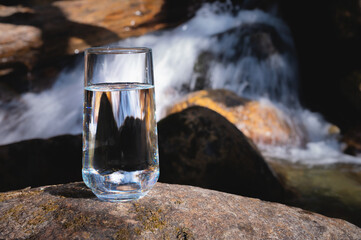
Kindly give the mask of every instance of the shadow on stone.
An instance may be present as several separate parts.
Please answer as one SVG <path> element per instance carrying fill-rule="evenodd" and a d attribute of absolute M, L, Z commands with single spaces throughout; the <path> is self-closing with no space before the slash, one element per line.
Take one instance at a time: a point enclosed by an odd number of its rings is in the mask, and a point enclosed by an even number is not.
<path fill-rule="evenodd" d="M 74 183 L 58 186 L 60 185 L 55 186 L 51 186 L 45 189 L 44 192 L 47 192 L 52 195 L 58 196 L 62 196 L 68 198 L 96 198 L 96 196 L 92 193 L 90 189 L 87 188 L 85 184 L 81 182 L 76 182 L 78 183 Z"/>

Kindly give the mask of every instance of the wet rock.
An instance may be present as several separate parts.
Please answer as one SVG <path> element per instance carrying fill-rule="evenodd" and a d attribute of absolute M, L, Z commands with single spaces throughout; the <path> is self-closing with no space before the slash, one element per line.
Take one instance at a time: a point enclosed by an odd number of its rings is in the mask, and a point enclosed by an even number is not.
<path fill-rule="evenodd" d="M 239 26 L 226 31 L 220 34 L 216 35 L 218 41 L 229 41 L 228 36 L 235 34 L 240 36 L 238 41 L 230 43 L 230 47 L 236 47 L 234 51 L 230 55 L 229 53 L 220 55 L 221 59 L 228 60 L 235 60 L 241 56 L 255 56 L 259 60 L 267 58 L 274 54 L 287 52 L 291 52 L 292 48 L 289 42 L 287 42 L 279 35 L 274 27 L 266 24 L 257 23 L 259 24 L 243 24 Z"/>
<path fill-rule="evenodd" d="M 158 124 L 159 137 L 160 179 L 161 182 L 183 184 L 197 186 L 237 194 L 275 201 L 281 201 L 284 197 L 284 189 L 274 176 L 261 155 L 253 143 L 229 121 L 217 113 L 209 109 L 201 107 L 190 107 L 180 112 L 170 115 L 162 120 Z"/>
<path fill-rule="evenodd" d="M 296 239 L 358 239 L 361 234 L 361 229 L 343 220 L 333 219 L 297 208 L 293 208 L 282 205 L 195 187 L 157 183 L 147 196 L 135 202 L 123 203 L 100 202 L 83 183 L 71 183 L 71 184 L 52 186 L 2 193 L 0 195 L 0 238 L 9 239 L 151 239 Z"/>
<path fill-rule="evenodd" d="M 204 50 L 198 56 L 193 69 L 193 73 L 188 83 L 183 84 L 179 90 L 186 94 L 192 91 L 224 87 L 239 94 L 247 94 L 253 96 L 264 96 L 274 101 L 283 103 L 289 106 L 298 105 L 297 78 L 297 62 L 292 40 L 288 28 L 280 20 L 275 28 L 272 24 L 264 23 L 239 23 L 234 27 L 223 32 L 215 34 L 211 37 L 211 41 L 215 43 L 215 47 Z M 291 71 L 285 74 L 286 67 Z M 223 74 L 218 74 L 220 70 Z M 222 81 L 221 85 L 217 82 Z M 257 82 L 261 84 L 252 84 Z"/>
<path fill-rule="evenodd" d="M 261 143 L 277 145 L 302 145 L 306 138 L 305 134 L 302 130 L 302 126 L 300 123 L 296 123 L 288 116 L 274 105 L 268 102 L 263 102 L 245 99 L 240 97 L 234 93 L 230 91 L 222 89 L 216 89 L 214 90 L 204 90 L 188 94 L 186 97 L 168 109 L 168 114 L 178 112 L 190 106 L 202 106 L 216 111 L 232 123 L 249 138 L 258 143 Z"/>
<path fill-rule="evenodd" d="M 361 126 L 356 127 L 352 128 L 342 137 L 342 141 L 346 144 L 344 151 L 345 153 L 356 156 L 361 156 Z"/>

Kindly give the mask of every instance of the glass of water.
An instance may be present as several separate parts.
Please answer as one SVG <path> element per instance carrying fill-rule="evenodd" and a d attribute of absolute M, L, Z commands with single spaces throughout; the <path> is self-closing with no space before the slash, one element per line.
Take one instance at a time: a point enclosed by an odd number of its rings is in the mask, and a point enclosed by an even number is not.
<path fill-rule="evenodd" d="M 107 201 L 128 201 L 137 199 L 145 195 L 157 182 L 159 175 L 158 144 L 155 110 L 155 97 L 151 48 L 88 48 L 85 53 L 84 107 L 83 118 L 83 164 L 82 175 L 85 183 L 99 199 Z"/>

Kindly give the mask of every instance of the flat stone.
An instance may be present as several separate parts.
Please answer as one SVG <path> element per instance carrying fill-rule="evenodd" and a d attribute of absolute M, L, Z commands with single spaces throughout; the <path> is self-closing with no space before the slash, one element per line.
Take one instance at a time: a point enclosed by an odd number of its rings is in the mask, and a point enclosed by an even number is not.
<path fill-rule="evenodd" d="M 327 218 L 321 215 L 275 203 L 194 187 L 188 186 L 157 183 L 147 196 L 137 201 L 126 203 L 112 203 L 99 201 L 83 183 L 69 183 L 71 184 L 47 186 L 39 188 L 0 193 L 0 239 L 7 239 L 301 239 L 360 239 L 361 229 L 343 220 Z"/>

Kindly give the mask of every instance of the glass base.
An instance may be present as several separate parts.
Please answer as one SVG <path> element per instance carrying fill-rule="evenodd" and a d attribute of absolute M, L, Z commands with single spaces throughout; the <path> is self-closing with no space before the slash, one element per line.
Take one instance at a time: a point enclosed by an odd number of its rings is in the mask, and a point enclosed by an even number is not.
<path fill-rule="evenodd" d="M 111 193 L 103 194 L 98 194 L 94 193 L 101 201 L 114 202 L 128 202 L 137 200 L 145 196 L 148 192 L 139 192 L 137 193 Z"/>
<path fill-rule="evenodd" d="M 120 171 L 114 172 L 110 174 L 101 174 L 94 169 L 83 169 L 83 179 L 85 183 L 93 192 L 99 199 L 103 201 L 118 202 L 126 202 L 136 200 L 146 195 L 149 191 L 154 185 L 158 179 L 159 175 L 159 169 L 157 168 L 153 170 L 145 170 L 129 172 L 124 171 Z"/>

